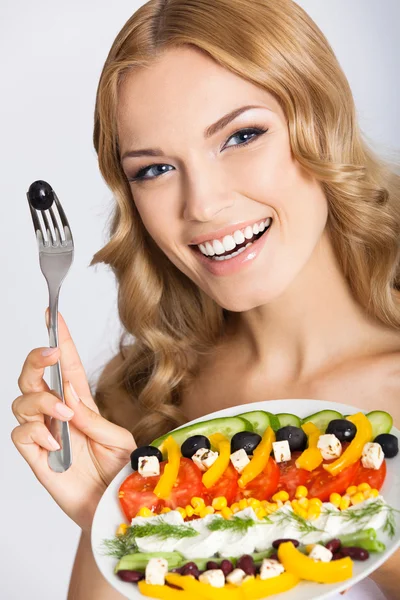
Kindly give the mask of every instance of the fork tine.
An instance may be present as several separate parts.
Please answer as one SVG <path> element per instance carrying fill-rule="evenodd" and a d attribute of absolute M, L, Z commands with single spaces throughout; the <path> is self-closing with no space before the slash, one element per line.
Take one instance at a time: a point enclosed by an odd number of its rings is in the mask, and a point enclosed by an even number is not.
<path fill-rule="evenodd" d="M 50 219 L 49 217 L 49 210 L 43 210 L 42 213 L 43 218 L 45 222 L 47 231 L 48 233 L 49 239 L 51 239 L 53 244 L 56 244 L 57 240 L 55 232 L 51 226 L 52 224 L 54 228 L 54 225 L 50 214 Z"/>
<path fill-rule="evenodd" d="M 29 201 L 29 197 L 27 193 L 28 203 L 32 218 L 35 234 L 40 244 L 47 245 L 48 245 L 48 242 L 46 238 L 46 234 L 36 211 L 31 205 Z"/>
<path fill-rule="evenodd" d="M 62 225 L 65 229 L 67 226 L 69 230 L 69 223 L 59 200 L 54 190 L 53 189 L 53 194 L 55 203 L 59 214 Z"/>

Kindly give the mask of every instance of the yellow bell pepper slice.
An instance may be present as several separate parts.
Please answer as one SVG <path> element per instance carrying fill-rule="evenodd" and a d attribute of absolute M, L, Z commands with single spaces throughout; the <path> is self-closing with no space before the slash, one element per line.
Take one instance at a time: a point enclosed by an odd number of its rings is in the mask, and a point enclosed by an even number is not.
<path fill-rule="evenodd" d="M 198 581 L 193 576 L 187 575 L 182 575 L 175 573 L 168 573 L 165 578 L 168 583 L 181 587 L 184 590 L 192 594 L 192 597 L 202 598 L 206 600 L 244 600 L 240 587 L 231 584 L 227 584 L 222 588 L 218 588 L 214 587 L 209 584 Z"/>
<path fill-rule="evenodd" d="M 272 448 L 272 444 L 276 438 L 275 434 L 272 428 L 269 426 L 265 431 L 260 442 L 253 452 L 253 456 L 249 463 L 244 468 L 238 481 L 239 488 L 243 488 L 263 471 L 269 460 Z"/>
<path fill-rule="evenodd" d="M 162 443 L 163 450 L 167 450 L 168 461 L 160 478 L 154 490 L 154 494 L 158 497 L 164 499 L 168 498 L 175 482 L 176 482 L 180 466 L 180 458 L 181 456 L 180 447 L 173 437 L 171 435 Z"/>
<path fill-rule="evenodd" d="M 308 437 L 308 448 L 304 450 L 295 463 L 297 467 L 310 471 L 314 470 L 324 461 L 320 451 L 317 447 L 318 440 L 321 432 L 312 422 L 308 422 L 302 425 L 302 428 Z"/>
<path fill-rule="evenodd" d="M 265 598 L 265 597 L 289 590 L 296 586 L 300 581 L 299 577 L 292 573 L 285 572 L 275 577 L 264 580 L 260 579 L 259 574 L 253 579 L 248 580 L 241 585 L 241 588 L 244 594 L 245 600 L 256 600 Z"/>
<path fill-rule="evenodd" d="M 207 471 L 202 475 L 202 481 L 206 488 L 212 487 L 222 476 L 229 464 L 230 460 L 230 442 L 226 437 L 219 433 L 216 433 L 209 436 L 210 443 L 218 450 L 219 456 Z"/>
<path fill-rule="evenodd" d="M 334 561 L 328 563 L 316 561 L 296 549 L 292 542 L 283 542 L 278 549 L 278 557 L 287 572 L 295 575 L 303 580 L 324 583 L 335 583 L 347 580 L 352 577 L 353 564 L 351 559 L 347 557 Z"/>
<path fill-rule="evenodd" d="M 367 442 L 370 442 L 373 436 L 372 430 L 372 426 L 369 420 L 363 413 L 359 412 L 346 418 L 355 425 L 357 429 L 356 435 L 350 444 L 337 460 L 329 464 L 323 465 L 326 470 L 332 475 L 334 476 L 341 472 L 345 468 L 353 464 L 361 457 L 364 446 Z"/>
<path fill-rule="evenodd" d="M 144 579 L 138 582 L 138 586 L 140 593 L 147 597 L 158 598 L 168 600 L 202 600 L 200 596 L 195 596 L 191 593 L 183 590 L 179 590 L 169 587 L 166 585 L 155 585 L 146 583 Z"/>

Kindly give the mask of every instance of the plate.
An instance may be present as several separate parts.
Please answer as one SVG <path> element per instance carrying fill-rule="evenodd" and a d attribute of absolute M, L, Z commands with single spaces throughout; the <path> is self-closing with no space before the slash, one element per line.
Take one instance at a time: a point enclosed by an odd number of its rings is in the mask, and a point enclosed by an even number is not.
<path fill-rule="evenodd" d="M 114 568 L 118 559 L 102 554 L 102 540 L 113 538 L 119 524 L 126 521 L 118 501 L 118 490 L 125 478 L 133 472 L 129 463 L 116 476 L 105 491 L 97 507 L 93 521 L 91 539 L 92 549 L 97 566 L 107 581 L 124 596 L 131 600 L 137 600 L 145 598 L 138 590 L 137 585 L 120 580 L 114 573 Z M 378 538 L 386 544 L 385 552 L 372 554 L 366 562 L 354 562 L 353 577 L 339 584 L 323 584 L 311 583 L 302 581 L 292 590 L 267 598 L 281 600 L 320 600 L 329 598 L 354 585 L 367 576 L 385 562 L 394 551 L 400 546 L 400 512 L 396 514 L 396 535 L 391 539 L 384 533 Z M 212 418 L 234 416 L 241 413 L 253 410 L 266 410 L 273 413 L 292 413 L 302 417 L 309 415 L 322 410 L 335 410 L 345 414 L 353 414 L 361 410 L 353 406 L 326 401 L 303 399 L 286 399 L 284 400 L 271 400 L 235 406 L 212 413 L 186 423 L 182 427 Z M 394 508 L 400 511 L 400 453 L 395 458 L 387 460 L 387 475 L 381 492 L 387 503 Z M 393 427 L 392 432 L 400 438 L 400 432 Z"/>

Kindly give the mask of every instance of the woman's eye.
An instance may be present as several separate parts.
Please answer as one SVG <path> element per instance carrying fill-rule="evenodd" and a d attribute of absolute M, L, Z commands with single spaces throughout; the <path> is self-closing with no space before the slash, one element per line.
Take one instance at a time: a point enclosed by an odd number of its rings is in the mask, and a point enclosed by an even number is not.
<path fill-rule="evenodd" d="M 230 145 L 228 143 L 222 148 L 237 147 L 247 145 L 264 133 L 265 133 L 269 130 L 253 127 L 240 130 L 236 132 L 228 138 L 228 142 L 235 138 L 240 138 L 243 140 L 238 143 Z M 169 171 L 165 168 L 173 167 L 167 164 L 151 164 L 139 170 L 132 178 L 128 178 L 129 182 L 144 180 L 156 179 L 160 175 Z M 152 171 L 155 176 L 148 176 Z"/>

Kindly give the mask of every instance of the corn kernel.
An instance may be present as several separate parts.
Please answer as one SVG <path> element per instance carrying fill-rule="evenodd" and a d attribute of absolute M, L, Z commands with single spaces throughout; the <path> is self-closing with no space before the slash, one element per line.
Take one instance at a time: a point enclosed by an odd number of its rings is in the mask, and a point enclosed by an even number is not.
<path fill-rule="evenodd" d="M 340 507 L 340 504 L 342 499 L 341 495 L 335 492 L 334 492 L 330 494 L 330 496 L 329 501 L 338 508 Z"/>
<path fill-rule="evenodd" d="M 235 513 L 239 511 L 240 509 L 239 503 L 236 502 L 232 504 L 230 508 L 231 508 L 232 512 Z"/>
<path fill-rule="evenodd" d="M 200 514 L 199 514 L 201 518 L 203 518 L 209 514 L 213 514 L 215 513 L 215 509 L 211 506 L 205 506 L 205 507 L 201 509 Z"/>
<path fill-rule="evenodd" d="M 321 513 L 321 509 L 320 506 L 316 505 L 309 505 L 309 507 L 307 513 L 307 518 L 311 520 L 315 519 L 319 517 Z"/>
<path fill-rule="evenodd" d="M 221 513 L 222 517 L 226 519 L 229 519 L 233 514 L 232 509 L 228 507 L 224 507 L 223 509 L 222 507 Z"/>
<path fill-rule="evenodd" d="M 296 511 L 295 509 L 296 514 L 303 518 L 303 519 L 307 519 L 308 514 L 307 510 L 301 507 L 297 507 Z"/>
<path fill-rule="evenodd" d="M 358 485 L 357 488 L 359 492 L 364 492 L 368 490 L 371 490 L 371 486 L 369 484 L 365 482 Z"/>
<path fill-rule="evenodd" d="M 164 514 L 171 511 L 171 508 L 167 507 L 163 507 L 161 511 L 160 510 L 160 514 Z"/>
<path fill-rule="evenodd" d="M 262 507 L 261 506 L 255 508 L 255 513 L 258 518 L 259 519 L 260 519 L 264 518 L 267 514 L 266 510 Z"/>
<path fill-rule="evenodd" d="M 314 497 L 316 498 L 313 498 L 309 499 L 309 507 L 313 506 L 317 506 L 321 507 L 322 505 L 322 501 L 318 498 Z"/>
<path fill-rule="evenodd" d="M 362 492 L 357 492 L 357 493 L 352 495 L 351 498 L 351 504 L 354 505 L 358 504 L 364 501 L 364 496 Z"/>
<path fill-rule="evenodd" d="M 181 515 L 183 519 L 185 519 L 187 515 L 185 509 L 181 507 L 177 507 L 176 509 Z"/>
<path fill-rule="evenodd" d="M 155 515 L 154 514 L 150 509 L 146 507 L 141 507 L 136 516 L 146 517 L 150 517 Z"/>
<path fill-rule="evenodd" d="M 362 492 L 364 499 L 369 499 L 371 496 L 371 490 L 364 490 L 366 491 Z"/>
<path fill-rule="evenodd" d="M 341 499 L 340 504 L 339 506 L 340 510 L 345 510 L 350 506 L 351 498 L 346 493 Z"/>
<path fill-rule="evenodd" d="M 379 491 L 376 489 L 374 488 L 370 490 L 370 497 L 375 498 L 378 496 L 379 496 Z"/>
<path fill-rule="evenodd" d="M 246 498 L 244 498 L 239 501 L 239 506 L 240 510 L 242 510 L 248 507 L 248 502 Z"/>
<path fill-rule="evenodd" d="M 203 508 L 205 505 L 204 499 L 203 499 L 199 497 L 193 497 L 191 500 L 191 504 L 193 508 Z"/>
<path fill-rule="evenodd" d="M 299 498 L 308 496 L 308 490 L 305 486 L 301 485 L 297 487 L 295 494 L 295 498 L 299 499 Z"/>
<path fill-rule="evenodd" d="M 117 535 L 123 535 L 125 534 L 128 527 L 128 525 L 124 523 L 121 523 L 117 529 L 116 534 Z"/>
<path fill-rule="evenodd" d="M 187 505 L 185 508 L 186 513 L 187 517 L 192 517 L 194 513 L 194 510 L 192 506 L 191 505 Z"/>
<path fill-rule="evenodd" d="M 309 504 L 309 500 L 305 497 L 301 497 L 298 501 L 298 506 L 303 507 L 301 508 L 307 509 Z"/>
<path fill-rule="evenodd" d="M 220 510 L 225 507 L 227 507 L 227 501 L 225 497 L 221 496 L 219 497 L 217 497 L 212 500 L 212 505 L 216 510 Z"/>
<path fill-rule="evenodd" d="M 262 506 L 260 500 L 254 498 L 250 498 L 249 500 L 248 498 L 248 506 L 252 507 L 254 509 Z"/>
<path fill-rule="evenodd" d="M 352 496 L 357 493 L 357 486 L 354 485 L 349 487 L 346 490 L 346 494 L 349 494 L 347 495 Z"/>
<path fill-rule="evenodd" d="M 272 496 L 272 500 L 276 502 L 281 501 L 282 503 L 288 500 L 289 498 L 289 494 L 285 490 L 281 490 Z"/>
<path fill-rule="evenodd" d="M 298 501 L 297 499 L 293 499 L 291 502 L 291 504 L 294 511 L 297 506 L 298 508 Z"/>
<path fill-rule="evenodd" d="M 261 506 L 265 508 L 267 508 L 270 504 L 267 500 L 263 500 L 262 502 L 261 500 Z"/>

